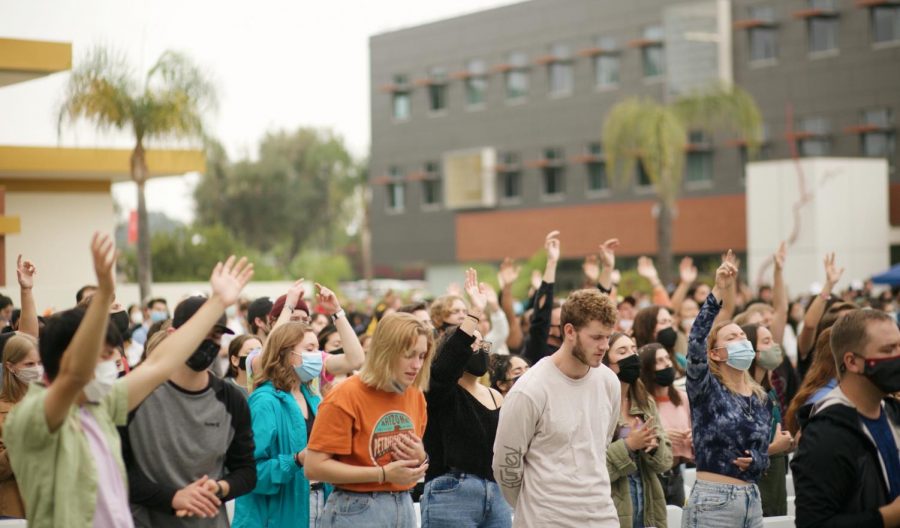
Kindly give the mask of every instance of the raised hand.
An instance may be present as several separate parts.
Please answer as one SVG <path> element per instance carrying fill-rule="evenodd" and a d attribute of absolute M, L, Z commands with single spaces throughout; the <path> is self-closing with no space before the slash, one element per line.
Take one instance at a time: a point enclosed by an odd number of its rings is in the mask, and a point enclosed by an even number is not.
<path fill-rule="evenodd" d="M 619 239 L 615 238 L 605 240 L 599 247 L 599 259 L 604 268 L 614 269 L 615 265 L 615 252 L 620 244 Z"/>
<path fill-rule="evenodd" d="M 548 261 L 558 262 L 560 256 L 560 242 L 559 237 L 560 233 L 557 229 L 549 233 L 546 237 L 544 246 L 547 252 Z"/>
<path fill-rule="evenodd" d="M 300 299 L 304 297 L 305 293 L 304 284 L 304 278 L 300 278 L 291 285 L 286 294 L 285 305 L 296 306 Z"/>
<path fill-rule="evenodd" d="M 27 260 L 23 260 L 23 256 L 19 253 L 17 260 L 17 277 L 20 289 L 29 289 L 33 288 L 33 279 L 36 273 L 36 269 L 32 262 Z"/>
<path fill-rule="evenodd" d="M 92 238 L 91 249 L 95 272 L 98 282 L 98 289 L 110 294 L 114 293 L 115 287 L 115 274 L 116 250 L 114 242 L 110 236 L 95 232 Z"/>
<path fill-rule="evenodd" d="M 783 240 L 776 251 L 773 255 L 773 260 L 776 270 L 783 270 L 786 259 L 786 244 Z"/>
<path fill-rule="evenodd" d="M 838 268 L 835 263 L 835 253 L 826 254 L 824 262 L 827 283 L 833 286 L 838 283 L 845 269 L 842 267 Z"/>
<path fill-rule="evenodd" d="M 499 298 L 497 293 L 492 286 L 484 282 L 480 282 L 480 290 L 484 292 L 487 302 L 487 307 L 494 311 L 498 310 L 500 309 Z"/>
<path fill-rule="evenodd" d="M 447 295 L 462 297 L 462 291 L 458 283 L 453 282 L 447 285 L 446 292 Z"/>
<path fill-rule="evenodd" d="M 738 270 L 734 262 L 732 250 L 729 249 L 723 262 L 719 267 L 716 272 L 715 282 L 717 287 L 722 291 L 732 287 L 734 284 L 737 276 Z"/>
<path fill-rule="evenodd" d="M 588 255 L 584 260 L 582 267 L 585 276 L 590 282 L 594 283 L 598 282 L 600 274 L 600 267 L 597 256 L 593 255 Z"/>
<path fill-rule="evenodd" d="M 236 257 L 233 255 L 228 258 L 224 264 L 220 262 L 215 266 L 210 279 L 213 294 L 219 297 L 226 307 L 238 301 L 241 292 L 253 275 L 253 264 L 248 262 L 245 256 L 236 262 Z"/>
<path fill-rule="evenodd" d="M 333 315 L 341 310 L 341 306 L 334 292 L 318 283 L 315 283 L 315 287 L 317 291 L 316 300 L 317 306 L 321 308 L 329 315 Z"/>
<path fill-rule="evenodd" d="M 476 269 L 468 268 L 466 271 L 465 282 L 464 286 L 471 303 L 473 310 L 483 315 L 487 302 L 487 296 L 478 281 Z"/>
<path fill-rule="evenodd" d="M 538 270 L 534 269 L 536 270 L 532 270 L 531 275 L 530 284 L 533 290 L 537 291 L 540 287 L 542 282 L 542 273 Z"/>
<path fill-rule="evenodd" d="M 660 284 L 660 282 L 657 270 L 651 258 L 644 256 L 638 258 L 637 270 L 638 274 L 648 280 L 654 287 Z"/>
<path fill-rule="evenodd" d="M 691 257 L 685 257 L 680 261 L 679 269 L 680 279 L 682 283 L 691 284 L 695 282 L 698 276 L 698 270 L 694 265 Z"/>
<path fill-rule="evenodd" d="M 514 261 L 510 258 L 506 256 L 500 265 L 500 269 L 498 275 L 498 281 L 501 288 L 503 288 L 508 285 L 512 285 L 518 278 L 520 273 L 520 267 L 514 264 Z"/>

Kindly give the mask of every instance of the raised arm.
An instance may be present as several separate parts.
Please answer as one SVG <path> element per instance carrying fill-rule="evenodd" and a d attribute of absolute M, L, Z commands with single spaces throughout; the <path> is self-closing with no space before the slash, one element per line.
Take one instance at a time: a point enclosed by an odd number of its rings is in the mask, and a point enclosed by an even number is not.
<path fill-rule="evenodd" d="M 596 282 L 596 286 L 603 292 L 611 296 L 613 295 L 613 273 L 615 269 L 615 253 L 620 243 L 618 239 L 614 238 L 606 241 L 600 245 L 598 254 L 601 267 Z"/>
<path fill-rule="evenodd" d="M 696 281 L 698 274 L 698 270 L 693 264 L 692 258 L 688 257 L 684 257 L 681 261 L 679 267 L 679 276 L 680 280 L 678 285 L 671 298 L 671 307 L 680 318 L 681 307 L 686 297 L 691 285 Z"/>
<path fill-rule="evenodd" d="M 17 277 L 20 288 L 21 301 L 21 312 L 19 320 L 18 331 L 28 334 L 36 338 L 39 338 L 39 326 L 36 306 L 33 295 L 33 280 L 36 273 L 36 269 L 32 262 L 23 259 L 21 253 L 17 259 Z"/>
<path fill-rule="evenodd" d="M 542 282 L 534 296 L 532 318 L 529 327 L 529 338 L 522 355 L 533 365 L 548 354 L 547 343 L 553 306 L 554 286 L 557 264 L 560 254 L 560 243 L 558 238 L 559 232 L 555 230 L 546 236 L 545 247 L 547 251 L 547 262 Z"/>
<path fill-rule="evenodd" d="M 109 306 L 113 299 L 115 284 L 114 280 L 116 256 L 115 244 L 109 236 L 96 233 L 92 236 L 91 249 L 95 273 L 98 280 L 98 287 L 83 318 L 70 343 L 63 353 L 58 373 L 48 390 L 44 403 L 44 410 L 49 430 L 53 433 L 60 427 L 85 386 L 93 379 L 95 369 L 104 347 L 108 317 Z"/>
<path fill-rule="evenodd" d="M 739 261 L 730 249 L 722 258 L 722 263 L 728 263 L 734 272 L 734 281 L 731 282 L 729 287 L 720 289 L 722 296 L 718 299 L 722 301 L 720 310 L 715 320 L 715 323 L 731 320 L 734 316 L 736 309 L 736 299 L 738 284 Z"/>
<path fill-rule="evenodd" d="M 314 283 L 317 290 L 317 305 L 325 311 L 332 319 L 340 337 L 344 354 L 336 355 L 331 354 L 326 358 L 325 367 L 328 373 L 334 375 L 348 374 L 362 367 L 365 357 L 363 349 L 334 292 L 320 284 Z"/>
<path fill-rule="evenodd" d="M 787 321 L 789 304 L 788 297 L 783 277 L 783 270 L 786 257 L 786 243 L 782 242 L 773 257 L 774 266 L 773 289 L 774 306 L 775 310 L 774 317 L 770 329 L 774 342 L 781 346 Z"/>
<path fill-rule="evenodd" d="M 253 275 L 253 265 L 243 258 L 236 262 L 235 256 L 230 256 L 224 264 L 219 261 L 212 273 L 210 281 L 213 294 L 188 321 L 166 338 L 142 365 L 127 375 L 128 400 L 129 410 L 136 408 L 147 396 L 174 373 L 179 366 L 183 364 L 207 335 L 227 307 L 237 301 L 242 290 Z"/>
<path fill-rule="evenodd" d="M 650 282 L 653 289 L 653 294 L 652 298 L 653 304 L 666 307 L 671 307 L 671 300 L 664 286 L 659 279 L 658 272 L 652 260 L 648 257 L 643 256 L 638 259 L 637 271 L 639 275 L 645 278 Z"/>
<path fill-rule="evenodd" d="M 824 261 L 826 280 L 820 293 L 814 298 L 806 312 L 803 322 L 803 327 L 798 337 L 798 360 L 805 360 L 807 356 L 814 348 L 817 328 L 826 308 L 828 300 L 834 287 L 839 281 L 845 269 L 835 266 L 835 253 L 826 254 Z"/>
<path fill-rule="evenodd" d="M 278 317 L 272 328 L 272 330 L 290 321 L 292 313 L 297 304 L 304 294 L 303 283 L 304 279 L 300 278 L 291 286 L 286 294 L 286 297 L 284 307 Z"/>
<path fill-rule="evenodd" d="M 512 293 L 512 286 L 519 276 L 520 268 L 514 264 L 508 256 L 501 264 L 498 276 L 498 281 L 501 289 L 499 297 L 500 301 L 500 305 L 507 320 L 509 328 L 509 334 L 507 338 L 507 347 L 512 350 L 516 350 L 522 347 L 523 334 L 514 309 L 514 301 Z"/>
<path fill-rule="evenodd" d="M 705 393 L 705 389 L 710 377 L 707 348 L 707 339 L 715 337 L 709 335 L 720 309 L 720 304 L 723 298 L 723 292 L 731 288 L 738 272 L 734 265 L 726 260 L 716 271 L 716 284 L 702 306 L 690 331 L 688 346 L 687 383 L 687 391 L 693 403 L 698 395 Z"/>

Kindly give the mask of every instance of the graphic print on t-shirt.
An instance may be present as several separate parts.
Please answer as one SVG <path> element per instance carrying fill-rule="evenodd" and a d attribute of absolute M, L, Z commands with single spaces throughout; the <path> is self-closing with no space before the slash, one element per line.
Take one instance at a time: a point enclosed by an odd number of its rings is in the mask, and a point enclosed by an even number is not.
<path fill-rule="evenodd" d="M 385 465 L 393 461 L 391 453 L 392 447 L 400 441 L 401 435 L 413 436 L 415 428 L 411 419 L 407 414 L 397 411 L 391 411 L 384 414 L 376 421 L 369 444 L 371 460 L 377 465 Z"/>

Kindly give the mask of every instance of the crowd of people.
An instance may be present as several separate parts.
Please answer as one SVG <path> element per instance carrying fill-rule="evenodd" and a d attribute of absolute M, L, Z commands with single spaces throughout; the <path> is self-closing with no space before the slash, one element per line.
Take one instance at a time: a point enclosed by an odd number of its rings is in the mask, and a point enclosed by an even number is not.
<path fill-rule="evenodd" d="M 752 293 L 740 281 L 740 261 L 728 250 L 710 285 L 700 282 L 691 258 L 681 260 L 677 285 L 663 285 L 650 258 L 639 258 L 636 271 L 652 285 L 652 294 L 618 295 L 617 239 L 606 240 L 583 264 L 585 287 L 564 294 L 555 287 L 561 248 L 559 231 L 545 238 L 546 261 L 519 313 L 512 289 L 521 272 L 509 258 L 500 263 L 497 291 L 468 269 L 460 286 L 431 301 L 407 303 L 390 294 L 369 311 L 346 307 L 329 287 L 297 280 L 279 299 L 241 297 L 254 272 L 252 263 L 230 256 L 211 271 L 208 296 L 186 296 L 173 309 L 160 297 L 127 309 L 115 299 L 116 250 L 110 237 L 96 233 L 90 245 L 97 283 L 77 290 L 74 308 L 39 317 L 34 296 L 36 264 L 17 258 L 20 306 L 0 295 L 2 370 L 0 393 L 0 518 L 25 518 L 31 527 L 502 527 L 519 526 L 666 527 L 668 505 L 683 508 L 684 527 L 761 527 L 764 517 L 785 516 L 792 499 L 797 527 L 900 527 L 900 344 L 895 293 L 864 284 L 837 292 L 842 273 L 834 254 L 825 256 L 821 290 L 791 303 L 782 277 L 789 255 L 783 244 L 772 255 L 772 282 Z M 686 469 L 696 470 L 696 482 L 686 489 Z M 788 498 L 788 473 L 793 477 L 795 497 Z"/>

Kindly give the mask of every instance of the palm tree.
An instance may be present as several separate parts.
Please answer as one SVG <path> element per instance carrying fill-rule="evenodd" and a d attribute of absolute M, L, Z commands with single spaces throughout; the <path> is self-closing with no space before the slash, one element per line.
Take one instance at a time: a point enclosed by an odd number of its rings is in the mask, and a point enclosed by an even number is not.
<path fill-rule="evenodd" d="M 746 143 L 749 155 L 754 156 L 762 135 L 762 120 L 757 106 L 752 96 L 737 87 L 719 86 L 683 97 L 667 105 L 651 99 L 632 97 L 625 99 L 613 107 L 606 119 L 603 128 L 603 149 L 613 182 L 618 188 L 626 187 L 632 182 L 638 162 L 654 188 L 658 203 L 657 226 L 659 271 L 662 281 L 667 284 L 672 278 L 672 228 L 675 205 L 681 193 L 689 131 L 729 128 L 738 133 Z"/>
<path fill-rule="evenodd" d="M 81 118 L 93 123 L 98 129 L 130 130 L 135 140 L 130 162 L 130 177 L 137 185 L 138 219 L 138 277 L 141 299 L 146 300 L 150 295 L 152 276 L 149 231 L 144 186 L 149 175 L 144 144 L 145 140 L 201 138 L 205 137 L 203 117 L 206 111 L 214 111 L 217 105 L 216 89 L 202 70 L 183 54 L 169 51 L 163 53 L 141 82 L 134 74 L 123 56 L 104 48 L 96 48 L 72 71 L 59 112 L 59 134 L 65 122 L 74 122 Z"/>

